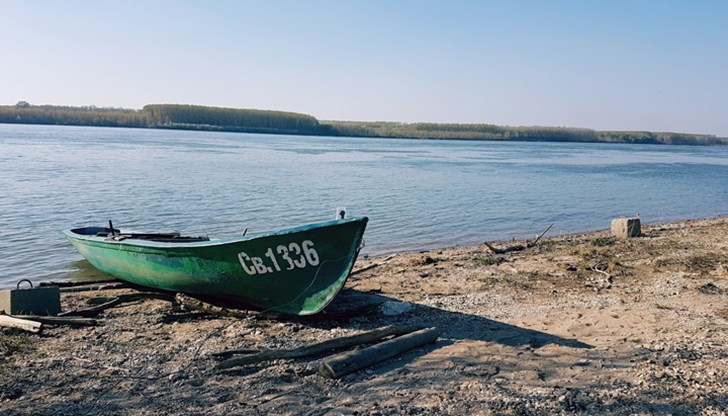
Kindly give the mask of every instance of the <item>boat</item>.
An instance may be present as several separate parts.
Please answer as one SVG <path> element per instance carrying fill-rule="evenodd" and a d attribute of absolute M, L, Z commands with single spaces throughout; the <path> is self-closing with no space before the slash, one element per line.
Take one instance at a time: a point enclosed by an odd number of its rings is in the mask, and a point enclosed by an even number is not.
<path fill-rule="evenodd" d="M 345 284 L 360 250 L 368 217 L 352 217 L 281 230 L 219 239 L 183 236 L 178 233 L 123 233 L 110 222 L 108 227 L 89 227 L 66 230 L 64 234 L 81 255 L 92 265 L 102 272 L 134 284 L 169 291 L 213 297 L 245 304 L 267 311 L 296 315 L 311 315 L 319 312 L 331 302 Z"/>

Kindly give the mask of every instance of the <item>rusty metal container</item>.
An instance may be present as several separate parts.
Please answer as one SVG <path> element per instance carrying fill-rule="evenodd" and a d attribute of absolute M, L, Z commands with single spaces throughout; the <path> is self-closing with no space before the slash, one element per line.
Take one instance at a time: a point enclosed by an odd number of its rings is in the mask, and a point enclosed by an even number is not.
<path fill-rule="evenodd" d="M 58 287 L 44 287 L 34 288 L 31 281 L 26 278 L 18 282 L 16 289 L 6 290 L 0 291 L 0 312 L 10 315 L 55 315 L 61 312 L 60 299 L 60 291 Z M 27 282 L 30 287 L 20 289 L 22 282 Z"/>

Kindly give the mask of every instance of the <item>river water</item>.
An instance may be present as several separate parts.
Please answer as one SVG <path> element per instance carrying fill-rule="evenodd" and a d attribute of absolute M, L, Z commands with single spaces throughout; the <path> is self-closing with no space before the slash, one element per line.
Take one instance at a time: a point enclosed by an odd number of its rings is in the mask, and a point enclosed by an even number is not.
<path fill-rule="evenodd" d="M 555 143 L 519 143 L 280 136 L 230 133 L 0 124 L 0 288 L 12 287 L 22 277 L 37 281 L 101 276 L 76 253 L 62 235 L 62 230 L 82 226 L 104 226 L 110 218 L 117 227 L 146 231 L 177 231 L 193 235 L 226 236 L 288 227 L 332 219 L 337 207 L 346 207 L 348 215 L 368 215 L 364 256 L 516 238 L 533 238 L 553 222 L 552 235 L 609 228 L 612 217 L 639 214 L 644 223 L 728 215 L 728 147 Z"/>

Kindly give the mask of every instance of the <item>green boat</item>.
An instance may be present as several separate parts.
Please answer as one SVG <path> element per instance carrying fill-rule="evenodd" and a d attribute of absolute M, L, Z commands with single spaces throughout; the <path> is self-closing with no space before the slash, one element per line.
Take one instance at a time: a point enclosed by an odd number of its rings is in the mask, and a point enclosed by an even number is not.
<path fill-rule="evenodd" d="M 330 303 L 344 285 L 350 273 L 360 249 L 365 228 L 368 221 L 367 217 L 353 217 L 277 231 L 230 238 L 210 239 L 203 237 L 186 237 L 176 233 L 123 233 L 109 222 L 109 227 L 89 227 L 70 230 L 63 232 L 80 254 L 101 271 L 131 283 L 164 290 L 216 297 L 243 303 L 265 310 L 298 315 L 308 315 L 317 313 Z"/>

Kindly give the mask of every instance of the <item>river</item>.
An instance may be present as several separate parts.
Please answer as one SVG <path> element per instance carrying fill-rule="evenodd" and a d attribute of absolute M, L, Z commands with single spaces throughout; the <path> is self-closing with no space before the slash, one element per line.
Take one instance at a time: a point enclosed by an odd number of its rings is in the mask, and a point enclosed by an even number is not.
<path fill-rule="evenodd" d="M 343 138 L 89 127 L 0 125 L 0 288 L 8 288 L 24 277 L 36 281 L 100 276 L 66 242 L 62 230 L 82 226 L 103 226 L 111 219 L 117 227 L 146 231 L 178 231 L 192 235 L 227 236 L 281 228 L 332 219 L 337 207 L 346 207 L 348 215 L 367 215 L 370 219 L 362 255 L 374 255 L 515 238 L 533 238 L 553 222 L 549 236 L 607 228 L 614 217 L 639 214 L 644 223 L 728 215 L 728 147 L 706 147 L 578 143 L 542 143 Z"/>

